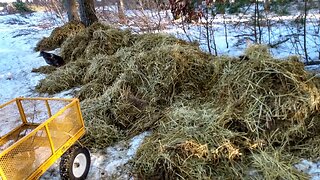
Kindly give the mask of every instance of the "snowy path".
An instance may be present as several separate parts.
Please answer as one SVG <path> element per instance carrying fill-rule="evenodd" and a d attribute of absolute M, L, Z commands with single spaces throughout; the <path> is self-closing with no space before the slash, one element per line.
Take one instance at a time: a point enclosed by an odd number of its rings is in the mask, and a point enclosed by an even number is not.
<path fill-rule="evenodd" d="M 34 73 L 31 73 L 32 68 L 38 67 L 46 64 L 45 63 L 42 58 L 38 57 L 38 53 L 34 52 L 33 48 L 40 39 L 50 33 L 50 30 L 45 30 L 39 27 L 39 22 L 44 22 L 45 20 L 40 19 L 41 16 L 32 15 L 23 18 L 20 16 L 12 15 L 0 16 L 0 90 L 0 104 L 1 104 L 15 97 L 24 96 L 33 96 L 33 90 L 32 90 L 39 80 L 45 76 Z"/>

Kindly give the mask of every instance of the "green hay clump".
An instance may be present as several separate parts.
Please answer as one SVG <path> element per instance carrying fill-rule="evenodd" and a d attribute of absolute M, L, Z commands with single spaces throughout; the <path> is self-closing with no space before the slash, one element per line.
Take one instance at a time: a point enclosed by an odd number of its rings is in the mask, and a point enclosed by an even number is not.
<path fill-rule="evenodd" d="M 272 150 L 271 152 L 265 151 L 259 151 L 259 153 L 254 153 L 252 154 L 253 164 L 252 163 L 253 168 L 257 170 L 257 173 L 261 173 L 260 174 L 263 178 L 264 179 L 270 179 L 268 180 L 277 179 L 285 179 L 300 180 L 304 179 L 306 180 L 310 178 L 305 174 L 300 173 L 297 169 L 295 169 L 293 165 L 294 163 L 290 156 L 287 161 L 286 158 L 279 150 Z"/>
<path fill-rule="evenodd" d="M 38 73 L 46 74 L 50 74 L 56 70 L 57 70 L 57 68 L 52 66 L 42 66 L 38 68 L 33 68 L 31 72 Z"/>
<path fill-rule="evenodd" d="M 66 62 L 72 61 L 76 61 L 78 59 L 76 58 L 85 57 L 81 55 L 84 53 L 84 52 L 90 41 L 92 40 L 93 32 L 100 29 L 107 30 L 112 27 L 103 24 L 99 22 L 97 22 L 92 25 L 86 28 L 74 35 L 69 37 L 62 45 L 61 48 L 61 55 Z"/>
<path fill-rule="evenodd" d="M 171 35 L 166 34 L 154 33 L 148 33 L 137 36 L 136 42 L 133 47 L 137 50 L 141 52 L 142 51 L 148 51 L 156 47 L 159 47 L 165 45 L 179 45 L 184 46 L 184 45 L 188 46 L 192 46 L 196 47 L 200 46 L 196 43 L 190 43 L 186 41 L 179 39 Z"/>
<path fill-rule="evenodd" d="M 101 96 L 97 98 L 87 99 L 82 101 L 81 104 L 82 111 L 85 122 L 86 128 L 88 132 L 83 139 L 85 145 L 92 148 L 99 149 L 106 147 L 117 141 L 124 139 L 124 131 L 121 130 L 114 121 L 114 117 L 111 111 L 112 106 L 112 102 L 117 99 L 120 95 L 120 90 L 124 87 L 124 82 L 119 78 L 111 87 L 107 89 L 105 93 Z"/>
<path fill-rule="evenodd" d="M 156 47 L 151 50 L 146 52 L 144 51 L 137 53 L 132 57 L 132 61 L 126 70 L 127 75 L 126 78 L 127 82 L 136 90 L 138 94 L 141 94 L 157 104 L 168 103 L 172 101 L 175 96 L 186 91 L 191 92 L 190 96 L 196 96 L 201 95 L 201 92 L 206 89 L 206 86 L 210 80 L 213 72 L 212 56 L 203 52 L 192 46 L 168 45 L 164 45 L 162 46 Z"/>
<path fill-rule="evenodd" d="M 100 23 L 94 23 L 94 24 L 75 35 L 68 38 L 62 46 L 61 49 L 61 55 L 66 62 L 73 61 L 77 60 L 79 58 L 92 59 L 95 55 L 100 54 L 111 55 L 115 53 L 119 49 L 123 47 L 130 46 L 132 45 L 134 40 L 133 36 L 130 31 L 117 29 L 111 27 Z"/>
<path fill-rule="evenodd" d="M 84 77 L 84 82 L 86 83 L 81 89 L 79 93 L 79 98 L 82 99 L 97 97 L 101 96 L 114 82 L 117 79 L 121 76 L 126 68 L 128 59 L 131 54 L 130 50 L 126 48 L 123 48 L 116 53 L 116 54 L 108 56 L 108 55 L 99 54 L 93 57 Z"/>
<path fill-rule="evenodd" d="M 130 49 L 126 48 L 123 48 L 113 55 L 98 54 L 92 58 L 91 64 L 88 69 L 84 78 L 84 82 L 89 82 L 93 80 L 96 80 L 103 84 L 108 85 L 112 84 L 117 77 L 122 73 L 123 73 L 126 67 L 128 62 L 131 55 L 132 54 Z"/>
<path fill-rule="evenodd" d="M 79 100 L 81 101 L 87 99 L 92 99 L 97 98 L 104 94 L 104 93 L 108 87 L 108 86 L 105 85 L 98 82 L 98 81 L 95 81 L 87 83 L 86 84 L 81 87 L 81 88 L 77 93 L 77 98 L 81 99 Z"/>
<path fill-rule="evenodd" d="M 114 117 L 114 123 L 119 127 L 124 130 L 126 130 L 126 134 L 131 137 L 131 136 L 136 135 L 147 130 L 153 129 L 157 126 L 156 123 L 159 119 L 161 117 L 161 113 L 159 113 L 160 109 L 157 107 L 151 105 L 148 101 L 143 98 L 145 97 L 139 97 L 138 95 L 131 92 L 129 87 L 123 88 L 120 92 L 120 96 L 114 101 L 110 107 L 111 109 L 111 113 Z"/>
<path fill-rule="evenodd" d="M 119 128 L 112 123 L 113 118 L 110 114 L 109 110 L 110 101 L 109 103 L 108 98 L 101 97 L 99 98 L 89 99 L 81 102 L 82 112 L 84 120 L 85 120 L 86 134 L 82 139 L 82 143 L 88 147 L 95 149 L 101 149 L 106 147 L 120 140 L 124 139 L 124 132 Z"/>
<path fill-rule="evenodd" d="M 121 75 L 110 87 L 106 89 L 100 97 L 91 99 L 87 99 L 83 101 L 82 106 L 85 121 L 88 121 L 88 130 L 94 132 L 95 126 L 106 126 L 106 128 L 112 127 L 116 129 L 111 132 L 121 132 L 121 137 L 119 134 L 119 138 L 127 138 L 149 129 L 159 116 L 159 112 L 155 112 L 157 108 L 150 107 L 147 101 L 140 99 L 130 92 L 130 88 L 127 84 L 123 79 L 123 75 Z M 98 148 L 102 148 L 108 146 L 105 142 L 115 142 L 112 140 L 104 140 L 102 136 L 96 133 L 90 133 L 86 138 L 86 142 L 96 142 L 93 147 Z M 93 144 L 85 144 L 89 147 L 93 146 Z M 97 123 L 101 123 L 102 120 L 105 124 L 95 124 Z"/>
<path fill-rule="evenodd" d="M 52 73 L 48 75 L 45 79 L 41 80 L 39 84 L 35 87 L 38 92 L 52 94 L 60 92 L 64 90 L 67 90 L 72 88 L 83 84 L 83 77 L 86 71 L 86 67 L 90 64 L 84 60 L 83 61 L 79 61 L 70 63 L 58 69 Z"/>
<path fill-rule="evenodd" d="M 60 27 L 55 28 L 52 32 L 50 36 L 44 38 L 38 42 L 35 48 L 35 51 L 42 51 L 40 50 L 48 51 L 53 50 L 57 48 L 61 47 L 62 44 L 68 37 L 73 35 L 84 29 L 84 25 L 80 22 L 76 21 L 71 21 L 67 23 Z"/>
<path fill-rule="evenodd" d="M 91 56 L 95 54 L 99 54 L 100 53 L 110 55 L 114 54 L 116 51 L 122 47 L 127 47 L 132 45 L 134 41 L 133 35 L 132 35 L 130 31 L 126 30 L 121 30 L 113 28 L 107 29 L 109 30 L 98 29 L 93 32 L 93 38 L 86 49 L 86 57 Z"/>
<path fill-rule="evenodd" d="M 87 46 L 89 41 L 91 40 L 90 34 L 86 33 L 86 28 L 75 35 L 68 37 L 61 47 L 61 56 L 64 60 L 65 62 L 76 61 L 80 56 L 83 52 Z"/>

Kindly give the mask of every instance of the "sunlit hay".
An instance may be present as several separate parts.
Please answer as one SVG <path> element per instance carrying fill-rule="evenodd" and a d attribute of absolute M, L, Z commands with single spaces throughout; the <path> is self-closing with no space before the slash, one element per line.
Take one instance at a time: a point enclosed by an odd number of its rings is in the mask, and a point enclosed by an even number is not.
<path fill-rule="evenodd" d="M 73 35 L 84 29 L 84 25 L 80 22 L 76 21 L 71 21 L 67 23 L 60 27 L 55 28 L 52 32 L 50 36 L 48 37 L 43 38 L 42 40 L 38 42 L 35 48 L 36 51 L 44 50 L 48 51 L 53 50 L 57 48 L 61 47 L 62 44 L 68 37 Z"/>
<path fill-rule="evenodd" d="M 227 142 L 225 142 L 217 148 L 211 150 L 212 158 L 213 162 L 214 162 L 218 163 L 222 158 L 227 160 L 229 161 L 233 161 L 240 158 L 242 155 L 239 148 L 238 148 L 228 140 L 225 141 Z"/>
<path fill-rule="evenodd" d="M 178 144 L 177 144 L 175 148 L 177 149 L 187 156 L 195 156 L 199 158 L 206 158 L 208 157 L 210 152 L 209 152 L 207 144 L 202 145 L 192 140 L 190 141 L 186 141 L 182 143 Z"/>
<path fill-rule="evenodd" d="M 263 59 L 264 60 L 272 58 L 272 55 L 270 54 L 270 50 L 267 45 L 253 44 L 254 45 L 250 45 L 245 51 L 245 54 L 249 59 L 258 61 L 259 60 Z"/>
<path fill-rule="evenodd" d="M 198 44 L 194 43 L 195 44 L 192 44 L 183 40 L 177 38 L 171 35 L 166 34 L 154 33 L 148 33 L 138 36 L 136 42 L 133 47 L 137 50 L 140 51 L 148 51 L 152 49 L 152 48 L 159 47 L 165 45 L 184 45 L 198 47 Z"/>
<path fill-rule="evenodd" d="M 266 140 L 262 139 L 257 139 L 253 140 L 251 139 L 248 139 L 244 140 L 240 143 L 242 147 L 243 146 L 245 149 L 255 152 L 253 151 L 260 150 L 266 149 L 264 148 L 268 146 L 266 145 L 268 145 Z"/>
<path fill-rule="evenodd" d="M 83 84 L 83 78 L 85 73 L 88 66 L 89 65 L 87 61 L 83 60 L 82 61 L 78 61 L 70 63 L 58 69 L 52 73 L 48 75 L 45 79 L 41 80 L 39 84 L 36 86 L 36 90 L 39 92 L 52 94 L 63 91 L 63 90 L 67 90 L 77 86 Z"/>
<path fill-rule="evenodd" d="M 257 173 L 262 175 L 264 180 L 265 179 L 271 180 L 276 179 L 290 179 L 294 180 L 309 179 L 307 175 L 300 172 L 298 172 L 298 170 L 294 168 L 292 159 L 287 158 L 281 153 L 277 150 L 272 150 L 272 152 L 262 151 L 255 153 L 252 154 L 252 165 L 255 170 L 257 170 Z"/>
<path fill-rule="evenodd" d="M 55 71 L 56 69 L 57 71 L 57 68 L 53 66 L 42 66 L 38 68 L 33 68 L 31 72 L 45 74 L 49 74 Z"/>

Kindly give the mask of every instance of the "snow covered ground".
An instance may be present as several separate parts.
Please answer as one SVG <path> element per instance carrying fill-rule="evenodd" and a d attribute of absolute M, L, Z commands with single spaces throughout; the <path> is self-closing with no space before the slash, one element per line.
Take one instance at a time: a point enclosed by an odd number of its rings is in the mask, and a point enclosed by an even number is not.
<path fill-rule="evenodd" d="M 38 12 L 28 15 L 10 15 L 0 16 L 0 104 L 1 104 L 13 98 L 21 96 L 29 97 L 36 96 L 47 96 L 44 94 L 39 94 L 34 91 L 35 85 L 45 76 L 35 73 L 31 73 L 32 68 L 36 68 L 47 64 L 42 58 L 38 57 L 38 53 L 34 52 L 33 49 L 38 41 L 44 36 L 48 36 L 55 26 L 60 25 L 58 21 L 47 14 Z M 108 179 L 112 178 L 119 179 L 132 179 L 126 165 L 135 154 L 139 146 L 142 142 L 144 138 L 150 134 L 150 132 L 145 132 L 133 138 L 127 142 L 120 142 L 114 146 L 98 152 L 92 153 L 92 163 L 88 179 Z M 313 179 L 320 179 L 320 163 L 315 163 L 305 160 L 299 164 L 294 166 L 311 175 Z M 60 179 L 58 169 L 58 161 L 40 179 Z M 180 35 L 185 33 L 175 26 L 171 26 L 165 31 L 173 34 Z M 231 53 L 231 49 L 227 49 L 224 43 L 219 43 L 219 51 L 226 53 Z M 199 27 L 191 26 L 188 30 L 191 36 L 198 32 Z M 217 42 L 224 42 L 224 33 L 217 33 Z M 243 49 L 233 49 L 232 54 L 236 55 L 241 53 Z M 68 91 L 60 94 L 55 95 L 56 97 L 68 95 Z M 231 43 L 236 42 L 237 38 L 230 34 L 229 37 L 234 39 Z M 217 26 L 219 32 L 223 26 Z"/>
<path fill-rule="evenodd" d="M 33 52 L 33 48 L 38 40 L 39 41 L 41 37 L 47 35 L 50 31 L 50 29 L 44 29 L 37 23 L 42 22 L 43 14 L 39 14 L 35 15 L 29 15 L 25 16 L 15 15 L 0 16 L 0 90 L 1 88 L 0 97 L 0 104 L 1 104 L 15 97 L 24 96 L 32 96 L 34 93 L 33 88 L 40 79 L 44 78 L 44 76 L 39 74 L 31 73 L 32 68 L 38 67 L 45 64 L 41 58 L 37 57 L 38 53 Z"/>

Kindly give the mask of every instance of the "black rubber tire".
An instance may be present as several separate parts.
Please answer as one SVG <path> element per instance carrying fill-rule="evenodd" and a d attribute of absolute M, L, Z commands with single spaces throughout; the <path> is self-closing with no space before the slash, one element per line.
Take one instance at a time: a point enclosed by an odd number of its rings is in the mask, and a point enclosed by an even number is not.
<path fill-rule="evenodd" d="M 88 149 L 79 145 L 74 145 L 71 147 L 62 155 L 60 163 L 60 175 L 62 180 L 85 180 L 88 174 L 90 167 L 91 162 L 90 153 Z M 85 156 L 86 160 L 86 166 L 84 171 L 81 175 L 77 177 L 74 175 L 73 168 L 74 163 L 75 159 L 79 154 L 81 154 Z"/>

